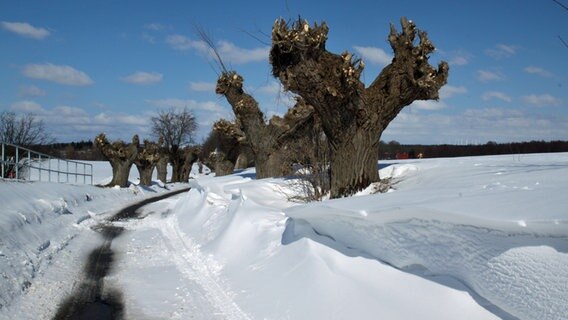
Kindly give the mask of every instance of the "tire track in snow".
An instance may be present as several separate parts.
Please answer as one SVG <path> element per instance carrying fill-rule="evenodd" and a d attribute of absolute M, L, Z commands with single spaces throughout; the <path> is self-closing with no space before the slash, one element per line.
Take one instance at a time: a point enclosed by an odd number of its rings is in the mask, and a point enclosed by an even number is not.
<path fill-rule="evenodd" d="M 208 260 L 200 251 L 198 247 L 179 229 L 175 216 L 171 216 L 166 218 L 161 226 L 161 232 L 165 239 L 165 243 L 174 254 L 173 259 L 183 276 L 199 284 L 205 291 L 207 296 L 214 306 L 219 309 L 220 313 L 230 319 L 241 320 L 249 320 L 251 319 L 237 304 L 232 298 L 234 295 L 226 285 L 224 286 L 219 278 L 212 269 L 211 263 Z"/>

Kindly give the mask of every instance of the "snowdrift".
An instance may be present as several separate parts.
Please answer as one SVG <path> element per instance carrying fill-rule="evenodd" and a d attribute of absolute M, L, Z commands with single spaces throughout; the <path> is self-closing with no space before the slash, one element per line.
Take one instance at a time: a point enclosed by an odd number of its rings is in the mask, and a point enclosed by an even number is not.
<path fill-rule="evenodd" d="M 473 290 L 498 308 L 490 307 L 496 313 L 506 317 L 501 311 L 522 319 L 563 319 L 568 313 L 568 221 L 565 206 L 566 202 L 563 190 L 567 190 L 568 162 L 566 155 L 524 156 L 517 160 L 512 156 L 427 161 L 414 164 L 393 164 L 391 169 L 406 175 L 396 192 L 386 194 L 339 200 L 294 207 L 284 211 L 290 218 L 290 235 L 297 239 L 314 233 L 326 237 L 336 243 L 335 247 L 348 247 L 401 269 L 436 280 L 436 276 L 449 276 Z"/>
<path fill-rule="evenodd" d="M 231 288 L 237 302 L 252 318 L 288 318 L 301 319 L 324 318 L 454 319 L 458 318 L 561 319 L 568 311 L 568 223 L 563 192 L 568 186 L 568 154 L 487 157 L 391 162 L 380 172 L 383 177 L 391 177 L 395 180 L 394 192 L 300 205 L 287 202 L 287 181 L 275 179 L 257 181 L 241 176 L 197 180 L 186 199 L 180 201 L 175 211 L 181 229 L 194 241 L 201 252 L 215 261 L 212 268 Z"/>

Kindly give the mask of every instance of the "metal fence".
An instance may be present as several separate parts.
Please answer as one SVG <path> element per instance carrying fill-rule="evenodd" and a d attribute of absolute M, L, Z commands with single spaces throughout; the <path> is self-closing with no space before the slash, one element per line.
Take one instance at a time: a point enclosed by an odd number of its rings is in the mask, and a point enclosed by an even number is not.
<path fill-rule="evenodd" d="M 1 158 L 0 162 L 1 178 L 6 179 L 37 181 L 43 181 L 63 183 L 74 183 L 93 184 L 93 170 L 92 165 L 87 163 L 57 158 L 22 147 L 16 145 L 5 143 L 1 143 Z"/>

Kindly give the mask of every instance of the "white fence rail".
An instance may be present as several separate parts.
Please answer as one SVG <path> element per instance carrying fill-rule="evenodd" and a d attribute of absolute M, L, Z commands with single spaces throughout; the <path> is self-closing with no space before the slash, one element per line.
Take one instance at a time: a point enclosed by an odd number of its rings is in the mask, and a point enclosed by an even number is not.
<path fill-rule="evenodd" d="M 5 179 L 11 179 L 35 181 L 43 181 L 63 183 L 72 183 L 93 184 L 93 169 L 91 164 L 75 161 L 62 159 L 54 157 L 12 144 L 5 143 L 1 143 L 1 158 L 0 162 L 1 172 L 0 178 Z"/>

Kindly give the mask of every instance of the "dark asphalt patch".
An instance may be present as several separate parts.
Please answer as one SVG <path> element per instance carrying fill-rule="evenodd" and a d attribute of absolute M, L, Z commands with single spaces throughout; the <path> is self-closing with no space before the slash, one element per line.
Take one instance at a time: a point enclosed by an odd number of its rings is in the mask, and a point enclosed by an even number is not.
<path fill-rule="evenodd" d="M 75 291 L 63 301 L 56 313 L 53 320 L 85 320 L 89 319 L 104 320 L 123 320 L 124 306 L 121 292 L 116 290 L 109 289 L 105 290 L 104 285 L 104 278 L 110 273 L 114 260 L 114 253 L 111 248 L 112 241 L 124 232 L 124 228 L 115 226 L 107 223 L 104 223 L 94 227 L 93 230 L 99 233 L 104 237 L 104 243 L 89 254 L 87 263 L 84 270 L 84 279 Z M 138 218 L 137 210 L 146 205 L 188 191 L 189 187 L 155 197 L 147 199 L 122 209 L 116 214 L 109 219 L 109 221 L 121 221 L 134 218 Z"/>

